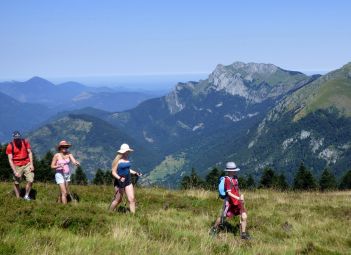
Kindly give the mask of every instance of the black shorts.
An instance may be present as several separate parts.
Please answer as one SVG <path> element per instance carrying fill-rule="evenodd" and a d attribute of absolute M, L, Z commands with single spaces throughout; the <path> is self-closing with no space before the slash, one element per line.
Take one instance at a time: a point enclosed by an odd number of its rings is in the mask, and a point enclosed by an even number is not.
<path fill-rule="evenodd" d="M 115 178 L 114 183 L 114 187 L 123 188 L 124 188 L 132 183 L 131 180 L 131 176 L 130 174 L 125 177 L 125 181 L 123 182 L 122 182 L 119 180 Z"/>

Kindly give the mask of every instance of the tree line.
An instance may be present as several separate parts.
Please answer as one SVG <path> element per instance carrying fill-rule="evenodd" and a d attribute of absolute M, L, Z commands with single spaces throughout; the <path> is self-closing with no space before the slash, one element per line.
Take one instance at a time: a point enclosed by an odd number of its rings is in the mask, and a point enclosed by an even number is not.
<path fill-rule="evenodd" d="M 351 169 L 341 178 L 340 182 L 338 182 L 334 174 L 329 169 L 325 169 L 322 173 L 319 179 L 314 177 L 309 169 L 308 170 L 302 162 L 297 170 L 291 185 L 290 186 L 283 173 L 278 174 L 275 170 L 269 167 L 264 168 L 264 169 L 257 184 L 252 175 L 242 176 L 238 175 L 239 188 L 244 189 L 269 188 L 283 191 L 290 190 L 318 190 L 322 191 L 335 190 L 342 190 L 351 189 Z M 187 175 L 182 178 L 180 185 L 182 189 L 201 188 L 211 190 L 217 190 L 220 177 L 225 175 L 225 172 L 215 167 L 206 175 L 204 179 L 199 176 L 194 168 L 191 171 L 190 175 Z"/>
<path fill-rule="evenodd" d="M 269 166 L 264 169 L 259 181 L 257 183 L 251 174 L 244 176 L 239 175 L 238 180 L 239 184 L 242 189 L 271 188 L 284 191 L 289 189 L 298 190 L 334 190 L 338 189 L 342 190 L 351 189 L 351 169 L 345 174 L 338 183 L 335 176 L 329 169 L 325 169 L 319 179 L 316 179 L 302 162 L 296 173 L 292 184 L 289 185 L 283 173 L 279 174 Z M 193 167 L 190 174 L 183 177 L 180 184 L 182 189 L 201 188 L 211 190 L 217 190 L 220 177 L 225 175 L 224 171 L 219 170 L 215 166 L 205 177 L 204 179 L 199 176 Z M 51 167 L 51 163 L 53 156 L 53 152 L 49 151 L 39 160 L 33 152 L 33 161 L 35 169 L 35 181 L 42 182 L 54 182 L 55 171 Z M 12 173 L 6 153 L 7 144 L 3 145 L 0 144 L 0 181 L 12 181 Z M 97 185 L 111 185 L 113 180 L 110 170 L 97 169 L 94 177 L 91 183 Z M 85 171 L 79 165 L 71 177 L 71 184 L 86 185 L 89 183 Z M 133 179 L 133 183 L 137 182 Z"/>

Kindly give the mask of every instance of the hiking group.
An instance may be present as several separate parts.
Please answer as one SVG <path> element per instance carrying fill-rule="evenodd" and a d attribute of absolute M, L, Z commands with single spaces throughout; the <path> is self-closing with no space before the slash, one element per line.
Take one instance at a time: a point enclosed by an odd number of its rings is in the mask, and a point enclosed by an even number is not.
<path fill-rule="evenodd" d="M 214 225 L 210 231 L 211 236 L 215 236 L 223 225 L 226 218 L 231 218 L 234 216 L 240 216 L 240 234 L 241 238 L 247 240 L 251 238 L 246 231 L 247 219 L 247 212 L 244 203 L 244 196 L 240 193 L 238 179 L 236 173 L 240 170 L 234 162 L 228 162 L 225 169 L 226 175 L 220 179 L 219 186 L 219 195 L 223 200 L 223 206 L 220 217 L 217 218 Z M 13 172 L 14 188 L 16 197 L 20 199 L 20 182 L 24 176 L 27 181 L 24 198 L 26 200 L 31 200 L 29 195 L 34 181 L 34 170 L 33 157 L 30 144 L 27 140 L 22 138 L 20 132 L 16 131 L 13 134 L 13 141 L 9 143 L 6 149 L 10 166 Z M 114 179 L 114 197 L 109 207 L 111 211 L 115 210 L 122 200 L 125 193 L 129 204 L 129 209 L 131 213 L 135 213 L 135 198 L 131 175 L 141 176 L 143 174 L 131 169 L 131 163 L 129 159 L 129 154 L 134 151 L 127 144 L 122 144 L 115 157 L 112 163 L 111 173 Z M 71 180 L 71 172 L 70 164 L 81 165 L 69 151 L 71 144 L 63 140 L 57 146 L 57 152 L 53 157 L 51 164 L 51 168 L 55 171 L 55 180 L 59 187 L 59 191 L 58 202 L 67 204 L 67 195 L 72 196 L 69 190 L 69 183 Z"/>

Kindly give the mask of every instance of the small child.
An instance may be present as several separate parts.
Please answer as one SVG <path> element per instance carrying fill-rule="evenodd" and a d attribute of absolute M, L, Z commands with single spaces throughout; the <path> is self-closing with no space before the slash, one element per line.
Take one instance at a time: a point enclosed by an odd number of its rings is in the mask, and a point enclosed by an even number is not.
<path fill-rule="evenodd" d="M 226 197 L 224 200 L 224 204 L 222 213 L 221 217 L 218 217 L 214 225 L 211 229 L 211 234 L 214 235 L 218 232 L 218 228 L 221 223 L 223 223 L 225 217 L 230 218 L 237 215 L 240 215 L 240 226 L 241 238 L 245 240 L 249 240 L 250 238 L 249 234 L 246 232 L 247 218 L 247 213 L 244 204 L 244 196 L 240 194 L 236 172 L 240 170 L 234 162 L 227 162 L 225 171 L 226 173 L 225 179 L 224 186 L 226 193 Z"/>

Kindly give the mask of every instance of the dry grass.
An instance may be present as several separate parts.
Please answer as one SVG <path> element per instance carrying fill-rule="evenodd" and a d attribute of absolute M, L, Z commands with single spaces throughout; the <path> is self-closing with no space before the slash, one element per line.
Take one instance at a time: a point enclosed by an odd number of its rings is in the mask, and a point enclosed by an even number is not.
<path fill-rule="evenodd" d="M 261 190 L 245 192 L 246 202 L 249 218 L 249 231 L 254 239 L 250 241 L 243 241 L 239 238 L 237 230 L 238 219 L 231 220 L 226 231 L 222 231 L 216 238 L 212 239 L 208 232 L 221 207 L 221 200 L 217 199 L 215 193 L 202 190 L 175 191 L 153 188 L 137 189 L 138 206 L 136 215 L 115 212 L 111 213 L 106 210 L 114 189 L 105 186 L 72 187 L 72 190 L 80 195 L 82 201 L 77 205 L 62 206 L 55 203 L 58 188 L 53 185 L 34 185 L 38 192 L 37 200 L 30 202 L 17 200 L 7 193 L 11 188 L 10 184 L 0 184 L 0 201 L 2 205 L 0 211 L 0 254 L 166 254 L 350 254 L 351 246 L 351 232 L 349 227 L 351 219 L 351 192 L 309 193 L 284 193 L 268 190 Z"/>

